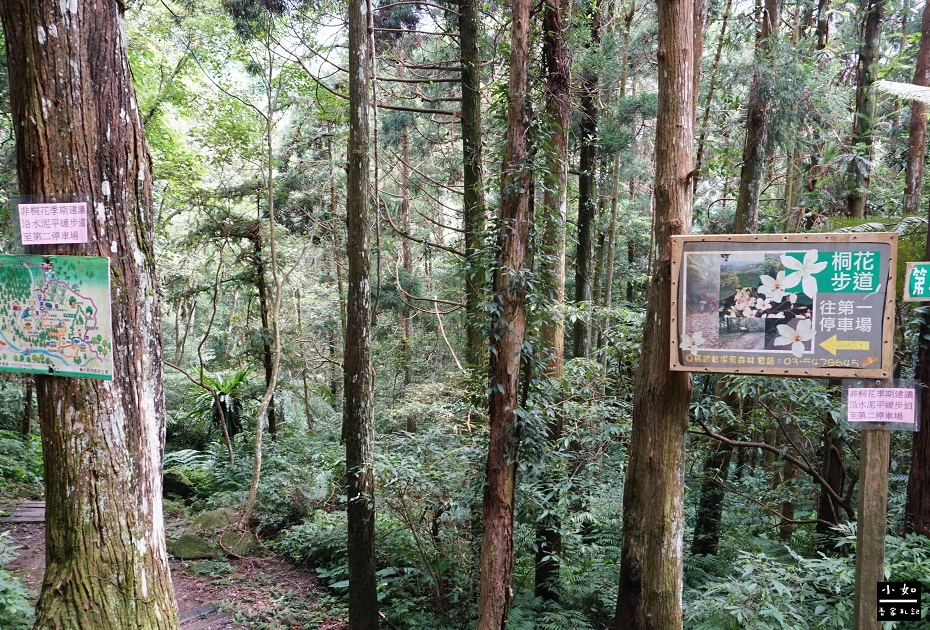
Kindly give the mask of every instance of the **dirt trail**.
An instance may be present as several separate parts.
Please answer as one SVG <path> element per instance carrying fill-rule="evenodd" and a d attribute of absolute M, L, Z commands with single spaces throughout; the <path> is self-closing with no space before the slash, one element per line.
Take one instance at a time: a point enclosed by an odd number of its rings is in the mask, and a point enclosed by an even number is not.
<path fill-rule="evenodd" d="M 221 610 L 204 619 L 194 620 L 181 626 L 181 630 L 228 630 L 249 628 L 250 624 L 235 619 L 277 616 L 275 608 L 285 594 L 289 598 L 315 599 L 314 593 L 320 588 L 316 577 L 310 572 L 299 568 L 276 556 L 257 558 L 230 558 L 226 560 L 232 571 L 225 575 L 199 575 L 192 570 L 192 563 L 170 559 L 170 566 L 179 613 L 183 614 L 209 603 L 217 604 Z M 0 526 L 0 531 L 9 531 L 12 542 L 20 548 L 15 551 L 16 556 L 8 565 L 9 569 L 25 581 L 30 591 L 37 597 L 41 587 L 45 564 L 45 524 L 4 524 Z M 295 618 L 283 620 L 289 625 L 283 626 L 292 630 L 344 630 L 347 626 L 339 620 L 307 622 Z"/>

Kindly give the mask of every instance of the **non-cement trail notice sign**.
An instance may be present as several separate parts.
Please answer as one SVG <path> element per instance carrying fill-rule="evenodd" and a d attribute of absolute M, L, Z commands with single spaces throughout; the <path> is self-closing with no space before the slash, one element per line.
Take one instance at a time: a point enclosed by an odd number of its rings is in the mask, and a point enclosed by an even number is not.
<path fill-rule="evenodd" d="M 109 270 L 109 259 L 96 257 L 0 255 L 0 371 L 51 374 L 112 380 L 112 357 Z"/>
<path fill-rule="evenodd" d="M 737 235 L 673 237 L 671 370 L 770 375 L 856 377 L 887 377 L 891 375 L 895 261 L 897 237 L 894 233 L 867 234 Z"/>

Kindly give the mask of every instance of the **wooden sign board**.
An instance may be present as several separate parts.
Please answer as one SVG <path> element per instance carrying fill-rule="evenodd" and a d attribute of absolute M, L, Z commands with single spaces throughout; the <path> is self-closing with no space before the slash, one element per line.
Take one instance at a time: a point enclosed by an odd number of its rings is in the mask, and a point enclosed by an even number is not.
<path fill-rule="evenodd" d="M 930 301 L 930 262 L 906 262 L 906 269 L 903 296 L 903 300 L 908 302 L 925 301 Z"/>
<path fill-rule="evenodd" d="M 893 326 L 897 233 L 850 234 L 718 235 L 672 237 L 671 370 L 682 371 L 817 377 L 890 378 L 893 358 Z"/>

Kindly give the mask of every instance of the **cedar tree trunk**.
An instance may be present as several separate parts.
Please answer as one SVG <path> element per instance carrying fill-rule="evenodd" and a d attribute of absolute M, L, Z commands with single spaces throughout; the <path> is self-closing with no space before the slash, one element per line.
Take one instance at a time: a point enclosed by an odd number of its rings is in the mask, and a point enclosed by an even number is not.
<path fill-rule="evenodd" d="M 746 133 L 742 157 L 743 158 L 733 232 L 739 234 L 757 232 L 758 214 L 767 140 L 771 119 L 770 81 L 764 79 L 762 67 L 768 63 L 773 41 L 776 36 L 781 9 L 781 0 L 765 0 L 762 7 L 760 31 L 756 44 L 756 60 L 747 108 Z"/>
<path fill-rule="evenodd" d="M 35 253 L 105 256 L 111 259 L 114 380 L 108 381 L 42 375 L 35 378 L 46 475 L 46 569 L 36 613 L 36 628 L 92 628 L 96 630 L 177 629 L 178 617 L 167 561 L 160 480 L 165 429 L 161 331 L 151 212 L 151 167 L 127 57 L 123 4 L 113 0 L 74 0 L 65 4 L 51 0 L 26 0 L 0 3 L 7 48 L 20 194 L 52 196 L 90 194 L 88 244 L 29 248 Z"/>
<path fill-rule="evenodd" d="M 494 282 L 496 312 L 492 333 L 493 343 L 490 362 L 489 439 L 486 483 L 483 500 L 483 535 L 481 549 L 478 630 L 504 630 L 512 597 L 514 491 L 516 458 L 515 438 L 522 342 L 526 327 L 525 287 L 521 284 L 528 241 L 530 173 L 526 165 L 527 156 L 526 139 L 528 127 L 525 106 L 528 78 L 530 0 L 513 0 L 508 111 L 502 177 L 497 260 Z"/>
<path fill-rule="evenodd" d="M 908 152 L 905 179 L 904 204 L 903 215 L 919 215 L 923 172 L 927 135 L 927 105 L 914 99 L 911 103 L 911 111 Z M 913 84 L 926 87 L 930 85 L 930 3 L 925 3 L 921 23 L 921 38 L 916 63 L 916 67 Z"/>
<path fill-rule="evenodd" d="M 349 127 L 346 210 L 347 214 L 348 293 L 344 359 L 344 396 L 343 437 L 346 449 L 349 590 L 348 601 L 349 630 L 377 630 L 379 623 L 374 556 L 374 478 L 372 460 L 374 436 L 373 421 L 373 372 L 371 362 L 369 195 L 369 77 L 371 65 L 371 53 L 368 29 L 370 18 L 365 0 L 350 0 L 348 7 L 349 49 Z"/>
<path fill-rule="evenodd" d="M 658 0 L 658 114 L 656 132 L 655 219 L 656 264 L 648 289 L 644 335 L 635 386 L 630 458 L 624 488 L 623 536 L 618 603 L 612 629 L 643 629 L 668 630 L 682 627 L 682 585 L 684 512 L 683 507 L 685 445 L 690 397 L 690 375 L 669 370 L 671 291 L 671 236 L 691 233 L 693 199 L 691 181 L 694 138 L 693 63 L 693 0 Z"/>
<path fill-rule="evenodd" d="M 850 217 L 864 218 L 868 197 L 873 149 L 873 135 L 875 116 L 875 99 L 872 86 L 876 79 L 879 66 L 881 31 L 880 25 L 883 16 L 884 0 L 862 0 L 861 8 L 864 15 L 862 28 L 863 36 L 857 69 L 857 79 L 856 99 L 852 133 L 852 148 L 853 158 L 850 162 L 847 174 L 847 213 Z"/>
<path fill-rule="evenodd" d="M 464 170 L 463 175 L 464 192 L 463 207 L 463 220 L 466 260 L 465 291 L 466 313 L 466 363 L 473 368 L 481 365 L 487 356 L 483 330 L 485 317 L 481 314 L 480 305 L 486 282 L 486 273 L 478 257 L 482 244 L 482 234 L 485 229 L 485 211 L 483 191 L 480 84 L 480 56 L 478 48 L 478 0 L 459 0 L 459 29 L 461 53 L 461 84 L 462 94 L 461 117 Z"/>

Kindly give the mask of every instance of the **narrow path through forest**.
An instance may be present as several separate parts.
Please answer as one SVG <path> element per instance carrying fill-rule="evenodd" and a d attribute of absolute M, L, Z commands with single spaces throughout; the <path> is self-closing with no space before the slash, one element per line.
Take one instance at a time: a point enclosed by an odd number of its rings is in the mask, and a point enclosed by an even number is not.
<path fill-rule="evenodd" d="M 215 563 L 219 570 L 214 574 L 200 574 L 195 570 L 198 563 L 170 559 L 173 583 L 183 630 L 236 630 L 248 628 L 286 628 L 290 630 L 344 630 L 347 626 L 340 620 L 328 619 L 324 609 L 306 619 L 299 613 L 300 609 L 317 601 L 320 587 L 314 574 L 267 552 L 263 557 L 245 558 L 227 558 Z M 45 565 L 45 525 L 37 522 L 20 523 L 0 522 L 0 532 L 9 531 L 12 544 L 16 546 L 15 558 L 6 566 L 17 576 L 24 580 L 29 591 L 37 598 L 41 588 Z M 179 526 L 179 516 L 170 514 L 165 517 L 170 528 Z"/>

